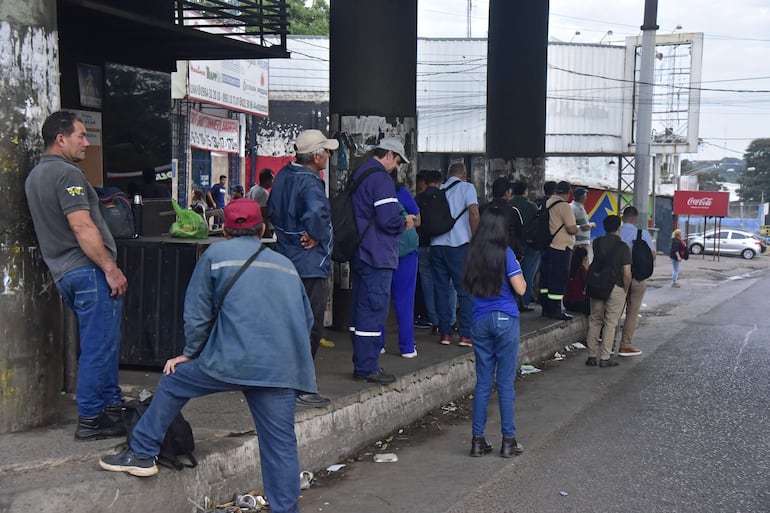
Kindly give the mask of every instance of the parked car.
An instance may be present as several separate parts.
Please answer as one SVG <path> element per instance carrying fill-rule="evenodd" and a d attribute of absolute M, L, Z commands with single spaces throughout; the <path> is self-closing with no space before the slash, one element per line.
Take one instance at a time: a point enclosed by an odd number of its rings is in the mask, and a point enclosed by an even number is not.
<path fill-rule="evenodd" d="M 767 247 L 766 240 L 750 232 L 729 228 L 723 229 L 718 232 L 714 230 L 691 235 L 686 240 L 688 249 L 691 254 L 712 253 L 717 249 L 721 255 L 739 255 L 745 259 L 751 259 L 760 254 L 765 252 Z"/>

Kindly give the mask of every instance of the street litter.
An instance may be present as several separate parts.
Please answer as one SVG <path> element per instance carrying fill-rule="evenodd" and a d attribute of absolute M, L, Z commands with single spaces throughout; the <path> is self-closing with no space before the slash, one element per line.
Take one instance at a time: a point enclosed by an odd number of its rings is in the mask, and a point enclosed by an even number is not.
<path fill-rule="evenodd" d="M 541 370 L 529 364 L 526 364 L 521 366 L 521 374 L 524 375 L 542 372 Z"/>
<path fill-rule="evenodd" d="M 576 343 L 571 344 L 571 348 L 572 347 L 576 349 L 586 349 L 586 347 L 583 343 L 579 342 L 574 342 Z"/>
<path fill-rule="evenodd" d="M 446 414 L 457 411 L 457 406 L 452 402 L 451 402 L 447 405 L 441 406 L 441 408 L 443 412 L 443 414 Z"/>
<path fill-rule="evenodd" d="M 312 482 L 314 478 L 314 473 L 307 471 L 302 471 L 300 474 L 300 489 L 303 490 L 310 488 Z"/>
<path fill-rule="evenodd" d="M 330 472 L 334 472 L 338 471 L 347 465 L 345 464 L 335 464 L 326 468 L 327 471 Z"/>
<path fill-rule="evenodd" d="M 568 493 L 565 491 L 561 491 L 559 492 L 561 496 L 568 496 Z"/>
<path fill-rule="evenodd" d="M 566 357 L 562 354 L 558 352 L 555 352 L 554 355 L 554 360 L 559 361 L 566 359 L 564 358 Z"/>
<path fill-rule="evenodd" d="M 374 461 L 379 463 L 380 462 L 397 462 L 398 458 L 396 454 L 392 453 L 379 453 L 374 455 Z"/>

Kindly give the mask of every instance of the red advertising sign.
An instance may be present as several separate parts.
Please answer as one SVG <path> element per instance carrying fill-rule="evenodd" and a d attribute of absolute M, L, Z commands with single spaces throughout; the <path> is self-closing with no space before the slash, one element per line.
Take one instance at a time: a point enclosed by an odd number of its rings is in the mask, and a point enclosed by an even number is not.
<path fill-rule="evenodd" d="M 723 217 L 728 216 L 729 198 L 729 193 L 713 191 L 712 192 L 696 191 L 674 191 L 674 214 Z"/>

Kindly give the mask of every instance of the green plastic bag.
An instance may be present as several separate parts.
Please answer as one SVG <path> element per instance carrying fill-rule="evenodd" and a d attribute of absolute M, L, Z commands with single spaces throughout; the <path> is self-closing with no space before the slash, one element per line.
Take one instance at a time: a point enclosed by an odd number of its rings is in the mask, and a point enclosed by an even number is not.
<path fill-rule="evenodd" d="M 183 209 L 179 206 L 176 200 L 172 199 L 172 205 L 178 219 L 170 226 L 170 234 L 172 237 L 185 238 L 206 238 L 208 235 L 208 225 L 205 219 L 193 210 Z"/>

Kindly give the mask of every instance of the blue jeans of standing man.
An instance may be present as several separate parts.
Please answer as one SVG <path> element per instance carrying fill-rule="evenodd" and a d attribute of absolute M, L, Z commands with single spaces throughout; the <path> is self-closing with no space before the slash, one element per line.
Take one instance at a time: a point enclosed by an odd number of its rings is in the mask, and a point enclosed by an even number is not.
<path fill-rule="evenodd" d="M 365 375 L 375 374 L 379 372 L 380 337 L 388 314 L 390 303 L 390 292 L 393 269 L 373 267 L 363 262 L 356 256 L 351 263 L 352 291 L 350 318 L 350 325 L 353 347 L 353 353 L 354 373 Z"/>
<path fill-rule="evenodd" d="M 476 382 L 473 400 L 472 429 L 473 436 L 484 436 L 487 417 L 487 409 L 494 382 L 496 381 L 501 419 L 501 430 L 504 437 L 515 437 L 514 412 L 514 381 L 516 373 L 519 341 L 519 318 L 500 311 L 492 311 L 474 322 L 472 328 L 473 348 L 475 356 Z"/>
<path fill-rule="evenodd" d="M 218 392 L 239 391 L 243 393 L 254 421 L 258 438 L 263 485 L 271 507 L 271 511 L 277 513 L 299 513 L 298 498 L 300 493 L 299 476 L 300 469 L 297 450 L 297 442 L 294 427 L 296 390 L 282 388 L 258 387 L 228 383 L 213 378 L 201 370 L 197 359 L 177 365 L 175 374 L 163 375 L 148 409 L 138 422 L 132 434 L 131 449 L 141 458 L 157 456 L 161 444 L 169 425 L 190 399 Z"/>
<path fill-rule="evenodd" d="M 451 322 L 454 305 L 450 303 L 451 287 L 453 284 L 459 303 L 459 312 L 460 336 L 471 338 L 471 325 L 473 302 L 472 298 L 462 287 L 462 269 L 468 245 L 466 244 L 458 247 L 442 246 L 431 246 L 431 260 L 440 333 L 444 335 L 451 335 L 452 331 Z"/>
<path fill-rule="evenodd" d="M 526 291 L 522 297 L 522 305 L 526 307 L 532 302 L 534 278 L 540 264 L 540 251 L 534 249 L 526 245 L 522 245 L 521 250 L 520 249 L 522 255 L 521 262 L 522 273 L 527 285 Z"/>
<path fill-rule="evenodd" d="M 77 389 L 78 414 L 82 417 L 96 417 L 107 407 L 121 404 L 122 397 L 118 379 L 121 335 L 121 322 L 123 306 L 123 297 L 110 297 L 111 289 L 102 270 L 96 266 L 86 266 L 67 272 L 57 283 L 57 287 L 64 301 L 74 312 L 78 321 L 80 345 L 80 353 L 78 364 Z"/>

